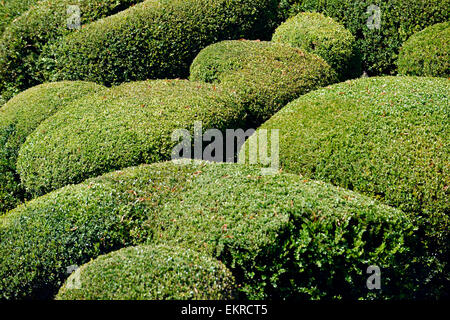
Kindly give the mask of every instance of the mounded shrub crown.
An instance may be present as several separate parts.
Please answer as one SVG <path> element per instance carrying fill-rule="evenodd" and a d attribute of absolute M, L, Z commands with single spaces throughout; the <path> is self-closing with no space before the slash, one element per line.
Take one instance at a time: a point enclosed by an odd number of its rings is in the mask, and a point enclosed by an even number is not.
<path fill-rule="evenodd" d="M 25 141 L 26 137 L 30 134 L 39 126 L 41 122 L 53 115 L 71 102 L 84 96 L 105 90 L 107 89 L 97 84 L 86 82 L 57 82 L 53 83 L 43 84 L 29 89 L 19 94 L 6 103 L 0 110 L 0 214 L 14 207 L 23 200 L 26 196 L 20 182 L 20 178 L 16 170 L 16 165 L 19 149 Z"/>
<path fill-rule="evenodd" d="M 280 129 L 280 162 L 283 169 L 309 178 L 321 180 L 377 198 L 408 213 L 416 219 L 423 232 L 430 261 L 439 256 L 443 265 L 439 276 L 431 276 L 439 285 L 448 284 L 445 274 L 447 266 L 449 230 L 449 190 L 448 186 L 450 150 L 449 139 L 449 99 L 450 81 L 446 79 L 405 77 L 387 77 L 355 80 L 319 90 L 301 97 L 284 108 L 260 128 L 263 129 Z M 241 153 L 241 157 L 247 157 L 249 140 Z"/>
<path fill-rule="evenodd" d="M 82 266 L 70 276 L 55 298 L 59 300 L 199 300 L 231 299 L 234 287 L 234 279 L 230 272 L 223 264 L 216 260 L 189 249 L 165 246 L 139 246 L 122 249 L 100 257 Z"/>
<path fill-rule="evenodd" d="M 94 177 L 110 171 L 144 163 L 152 163 L 171 159 L 173 149 L 179 142 L 171 139 L 175 130 L 188 130 L 193 135 L 195 122 L 200 121 L 204 131 L 211 128 L 221 130 L 239 128 L 245 117 L 245 113 L 240 104 L 235 101 L 234 94 L 216 85 L 192 82 L 185 80 L 150 80 L 141 82 L 127 83 L 103 93 L 91 95 L 76 101 L 42 123 L 27 139 L 20 149 L 17 164 L 17 170 L 26 189 L 34 196 L 41 195 L 71 183 L 78 183 L 89 177 Z"/>
<path fill-rule="evenodd" d="M 360 66 L 351 64 L 356 63 L 355 50 L 355 39 L 353 35 L 340 24 L 336 22 L 331 18 L 327 17 L 319 13 L 301 13 L 289 19 L 278 27 L 273 36 L 272 41 L 287 44 L 318 55 L 324 59 L 337 73 L 341 79 L 347 78 L 352 74 L 358 77 L 361 73 Z"/>
<path fill-rule="evenodd" d="M 397 74 L 397 61 L 400 47 L 410 36 L 429 26 L 450 20 L 450 0 L 368 0 L 351 1 L 347 0 L 280 0 L 280 13 L 284 19 L 300 12 L 309 11 L 317 11 L 335 19 L 346 27 L 357 39 L 356 46 L 361 52 L 364 70 L 370 75 Z M 380 19 L 377 18 L 380 12 Z"/>
<path fill-rule="evenodd" d="M 414 227 L 408 217 L 400 211 L 380 204 L 375 200 L 324 183 L 307 180 L 303 177 L 286 174 L 262 176 L 259 168 L 232 164 L 213 164 L 196 162 L 183 164 L 163 163 L 142 166 L 112 173 L 52 192 L 15 209 L 0 219 L 0 292 L 2 298 L 47 297 L 54 295 L 67 276 L 67 267 L 83 264 L 103 254 L 136 244 L 159 244 L 191 249 L 219 260 L 233 272 L 241 297 L 258 299 L 305 298 L 374 298 L 377 294 L 367 290 L 365 271 L 368 265 L 379 265 L 383 271 L 383 298 L 414 296 L 423 279 L 413 272 L 414 258 L 410 249 L 415 240 Z M 119 281 L 126 287 L 135 277 Z M 83 287 L 88 291 L 89 283 L 99 283 L 88 279 Z M 100 272 L 92 272 L 92 277 L 104 278 Z M 110 258 L 117 262 L 118 254 L 111 254 Z M 92 285 L 92 294 L 96 294 L 97 285 Z M 133 266 L 127 266 L 124 270 L 135 270 Z"/>
<path fill-rule="evenodd" d="M 329 84 L 336 80 L 335 73 L 327 63 L 320 57 L 286 45 L 262 41 L 255 41 L 238 40 L 234 41 L 225 41 L 214 44 L 202 50 L 191 65 L 190 80 L 218 83 L 236 93 L 249 115 L 249 125 L 258 125 L 269 118 L 286 104 L 294 99 L 307 92 Z"/>
<path fill-rule="evenodd" d="M 149 0 L 125 11 L 87 26 L 80 31 L 67 36 L 58 44 L 47 51 L 46 58 L 49 64 L 42 69 L 50 69 L 48 79 L 73 80 L 86 80 L 109 85 L 126 81 L 162 78 L 187 77 L 190 64 L 200 50 L 210 44 L 221 40 L 246 37 L 259 38 L 267 38 L 273 32 L 278 0 L 179 0 L 163 1 Z"/>
<path fill-rule="evenodd" d="M 8 24 L 15 18 L 28 9 L 31 5 L 35 4 L 38 0 L 6 0 L 0 2 L 0 36 Z"/>
<path fill-rule="evenodd" d="M 47 66 L 45 57 L 40 65 L 41 54 L 46 45 L 55 41 L 64 35 L 74 31 L 67 28 L 68 18 L 68 5 L 77 5 L 80 9 L 81 24 L 84 25 L 123 10 L 143 0 L 76 0 L 43 0 L 36 3 L 9 24 L 0 38 L 0 105 L 4 103 L 15 94 L 43 82 Z"/>
<path fill-rule="evenodd" d="M 419 76 L 450 77 L 450 22 L 446 22 L 431 26 L 413 35 L 403 46 L 400 52 L 398 63 L 399 73 L 404 75 Z"/>

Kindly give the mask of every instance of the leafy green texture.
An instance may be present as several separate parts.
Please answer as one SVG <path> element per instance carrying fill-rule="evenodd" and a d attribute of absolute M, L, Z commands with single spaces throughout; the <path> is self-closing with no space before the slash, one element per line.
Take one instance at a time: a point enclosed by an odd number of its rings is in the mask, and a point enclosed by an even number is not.
<path fill-rule="evenodd" d="M 404 75 L 421 76 L 450 77 L 450 22 L 446 22 L 431 26 L 418 33 L 414 34 L 403 46 L 400 52 L 398 63 L 399 73 Z"/>
<path fill-rule="evenodd" d="M 414 227 L 408 217 L 400 211 L 378 203 L 373 199 L 320 182 L 310 181 L 299 176 L 284 174 L 263 177 L 259 168 L 233 164 L 210 164 L 203 162 L 186 162 L 182 165 L 168 162 L 132 168 L 108 174 L 74 186 L 68 186 L 22 205 L 0 218 L 0 293 L 2 298 L 49 297 L 53 295 L 67 276 L 67 266 L 81 265 L 102 254 L 136 244 L 161 244 L 196 250 L 221 261 L 233 272 L 241 297 L 254 298 L 369 298 L 378 295 L 366 289 L 366 267 L 371 264 L 380 266 L 383 274 L 382 298 L 396 297 L 401 298 L 414 295 L 422 280 L 413 272 L 415 260 L 410 245 L 415 243 Z"/>
<path fill-rule="evenodd" d="M 363 67 L 370 75 L 393 74 L 397 73 L 396 63 L 400 47 L 412 35 L 429 26 L 450 20 L 450 0 L 328 0 L 280 0 L 280 14 L 283 19 L 303 11 L 317 11 L 333 18 L 344 25 L 357 39 L 356 45 L 362 53 Z M 375 5 L 380 8 L 381 16 L 380 29 L 372 28 L 376 23 L 374 11 L 368 8 Z"/>
<path fill-rule="evenodd" d="M 202 50 L 191 65 L 190 74 L 191 80 L 219 83 L 235 92 L 249 115 L 250 125 L 258 125 L 267 119 L 289 102 L 305 93 L 336 81 L 335 73 L 323 59 L 317 56 L 286 45 L 269 42 L 239 40 L 241 41 L 225 41 L 214 44 Z"/>
<path fill-rule="evenodd" d="M 280 129 L 280 162 L 284 170 L 360 192 L 403 210 L 415 218 L 425 234 L 426 249 L 431 261 L 435 255 L 440 256 L 443 270 L 447 267 L 449 231 L 449 198 L 450 120 L 449 97 L 450 81 L 446 79 L 411 77 L 387 77 L 356 80 L 336 85 L 310 93 L 289 104 L 261 127 L 261 129 Z M 430 273 L 430 279 L 435 279 L 437 284 L 449 284 L 448 270 L 438 275 Z M 240 156 L 246 159 L 249 140 Z"/>
<path fill-rule="evenodd" d="M 70 0 L 44 0 L 38 2 L 27 11 L 22 14 L 9 24 L 0 38 L 0 105 L 4 103 L 15 94 L 23 90 L 43 82 L 43 67 L 38 62 L 45 46 L 66 34 L 74 32 L 67 27 L 69 17 L 68 10 L 68 5 L 79 5 L 81 16 L 81 24 L 83 25 L 120 11 L 142 0 L 80 0 L 76 1 Z"/>
<path fill-rule="evenodd" d="M 62 39 L 58 44 L 47 51 L 48 68 L 50 68 L 49 79 L 72 80 L 87 80 L 108 85 L 133 80 L 186 77 L 191 63 L 200 50 L 210 44 L 221 40 L 246 37 L 255 38 L 267 38 L 274 28 L 273 18 L 276 14 L 278 0 L 149 0 L 118 14 L 91 24 L 85 28 Z"/>
<path fill-rule="evenodd" d="M 20 15 L 24 12 L 31 6 L 35 4 L 39 0 L 0 0 L 0 36 L 8 24 L 15 18 Z"/>
<path fill-rule="evenodd" d="M 32 133 L 39 125 L 43 121 L 51 116 L 71 102 L 86 95 L 92 94 L 107 89 L 102 86 L 87 82 L 59 82 L 55 83 L 44 84 L 34 87 L 19 94 L 12 99 L 0 109 L 0 214 L 14 207 L 24 199 L 24 191 L 20 184 L 20 180 L 16 170 L 16 163 L 19 150 L 28 135 Z"/>
<path fill-rule="evenodd" d="M 28 138 L 20 150 L 17 162 L 17 170 L 25 187 L 33 195 L 41 195 L 71 183 L 78 183 L 87 178 L 96 176 L 110 171 L 144 163 L 152 163 L 171 159 L 173 148 L 180 142 L 172 140 L 172 133 L 176 130 L 187 130 L 194 136 L 194 123 L 201 120 L 204 131 L 212 128 L 224 131 L 229 128 L 239 128 L 241 123 L 245 118 L 245 112 L 232 93 L 215 85 L 178 80 L 150 80 L 136 83 L 127 83 L 104 93 L 88 96 L 76 101 L 42 123 Z"/>
<path fill-rule="evenodd" d="M 232 298 L 232 293 L 234 286 L 234 279 L 229 270 L 220 262 L 190 249 L 164 246 L 140 246 L 122 249 L 100 257 L 84 265 L 70 276 L 63 287 L 59 291 L 56 299 L 61 300 L 188 300 L 220 300 Z"/>
<path fill-rule="evenodd" d="M 278 27 L 273 36 L 272 41 L 287 44 L 299 48 L 308 52 L 316 54 L 324 59 L 337 73 L 341 80 L 353 76 L 360 76 L 362 72 L 360 66 L 356 61 L 355 46 L 355 39 L 353 35 L 340 24 L 336 22 L 331 18 L 327 17 L 319 13 L 301 13 L 289 19 Z"/>

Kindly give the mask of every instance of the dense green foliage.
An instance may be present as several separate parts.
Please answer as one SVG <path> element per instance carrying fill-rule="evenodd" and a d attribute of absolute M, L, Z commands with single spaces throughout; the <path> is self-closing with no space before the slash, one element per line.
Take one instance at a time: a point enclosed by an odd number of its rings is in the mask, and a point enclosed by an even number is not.
<path fill-rule="evenodd" d="M 32 133 L 39 125 L 43 121 L 71 102 L 86 95 L 92 94 L 107 89 L 102 86 L 87 82 L 59 82 L 55 83 L 43 84 L 24 91 L 13 98 L 0 109 L 0 214 L 14 207 L 24 199 L 24 191 L 20 184 L 20 180 L 16 170 L 16 163 L 19 150 L 28 135 Z"/>
<path fill-rule="evenodd" d="M 78 5 L 81 12 L 81 24 L 84 25 L 122 10 L 142 0 L 80 0 L 75 3 L 71 0 L 42 0 L 14 20 L 5 30 L 0 39 L 0 105 L 7 101 L 13 95 L 23 90 L 43 82 L 43 73 L 45 65 L 45 60 L 43 61 L 44 67 L 37 62 L 41 59 L 41 54 L 47 44 L 51 43 L 60 37 L 73 31 L 68 29 L 67 25 L 69 16 L 67 11 L 69 5 Z"/>
<path fill-rule="evenodd" d="M 258 125 L 267 119 L 289 102 L 307 92 L 329 84 L 336 81 L 335 73 L 323 59 L 313 54 L 310 54 L 289 46 L 270 42 L 252 41 L 244 41 L 225 41 L 211 45 L 201 51 L 192 64 L 190 71 L 190 80 L 218 83 L 236 92 L 240 100 L 249 115 L 249 125 Z"/>
<path fill-rule="evenodd" d="M 431 26 L 418 33 L 414 34 L 403 46 L 400 52 L 398 63 L 399 73 L 404 75 L 421 76 L 450 77 L 450 22 L 446 22 Z"/>
<path fill-rule="evenodd" d="M 450 125 L 449 80 L 436 78 L 388 77 L 364 79 L 343 83 L 308 94 L 289 104 L 261 127 L 261 129 L 280 129 L 280 162 L 285 171 L 328 182 L 372 196 L 413 215 L 426 234 L 424 238 L 430 257 L 441 256 L 442 269 L 447 268 L 449 229 L 449 193 Z M 448 270 L 441 274 L 445 279 L 435 278 L 437 283 L 449 285 Z M 430 280 L 436 275 L 430 273 Z"/>
<path fill-rule="evenodd" d="M 318 55 L 324 59 L 337 73 L 341 80 L 353 76 L 360 76 L 362 72 L 361 67 L 357 62 L 354 36 L 340 24 L 336 22 L 331 18 L 327 17 L 319 13 L 310 13 L 301 13 L 289 19 L 278 27 L 273 36 L 272 41 L 287 44 Z"/>
<path fill-rule="evenodd" d="M 8 24 L 15 18 L 20 15 L 25 11 L 39 0 L 0 0 L 0 36 Z"/>
<path fill-rule="evenodd" d="M 84 265 L 71 275 L 59 292 L 56 298 L 60 300 L 193 300 L 220 300 L 232 298 L 232 292 L 234 288 L 234 280 L 229 270 L 220 262 L 190 249 L 164 246 L 139 246 L 122 249 L 100 257 Z"/>
<path fill-rule="evenodd" d="M 187 76 L 190 64 L 200 50 L 210 44 L 224 39 L 255 38 L 268 38 L 274 28 L 273 20 L 276 14 L 278 0 L 148 0 L 125 11 L 89 25 L 85 28 L 62 39 L 59 44 L 49 49 L 47 53 L 48 62 L 47 67 L 51 69 L 48 79 L 71 80 L 87 80 L 108 85 L 133 80 L 185 77 Z"/>
<path fill-rule="evenodd" d="M 414 296 L 422 279 L 410 272 L 415 261 L 410 252 L 410 244 L 414 244 L 413 226 L 405 214 L 361 195 L 320 182 L 310 181 L 298 176 L 286 174 L 262 176 L 259 168 L 232 164 L 209 164 L 202 162 L 186 163 L 182 165 L 168 162 L 126 169 L 55 191 L 19 207 L 0 219 L 0 293 L 3 298 L 48 297 L 53 295 L 67 276 L 66 268 L 73 265 L 81 265 L 102 254 L 139 243 L 171 245 L 200 251 L 221 261 L 232 271 L 243 297 L 252 298 L 347 298 L 372 297 L 377 294 L 366 289 L 366 267 L 371 264 L 380 266 L 384 272 L 381 298 Z"/>
<path fill-rule="evenodd" d="M 429 26 L 450 20 L 450 0 L 345 0 L 281 0 L 280 7 L 280 13 L 283 19 L 302 11 L 317 11 L 334 18 L 345 26 L 357 38 L 357 46 L 361 52 L 364 68 L 370 75 L 391 74 L 396 74 L 397 70 L 396 63 L 400 47 L 411 35 Z M 368 8 L 374 5 L 379 6 L 381 14 L 381 23 L 379 29 L 372 27 L 376 25 L 377 18 L 374 11 Z"/>
<path fill-rule="evenodd" d="M 42 123 L 28 138 L 21 148 L 17 162 L 17 170 L 26 189 L 34 195 L 41 195 L 71 183 L 78 183 L 87 178 L 96 176 L 110 171 L 144 163 L 151 163 L 171 159 L 172 151 L 179 141 L 172 141 L 172 133 L 176 130 L 187 129 L 193 137 L 195 121 L 201 121 L 204 131 L 212 128 L 220 130 L 231 128 L 239 128 L 245 117 L 245 112 L 232 93 L 215 85 L 178 80 L 151 80 L 124 84 L 107 92 L 85 97 L 68 106 Z"/>

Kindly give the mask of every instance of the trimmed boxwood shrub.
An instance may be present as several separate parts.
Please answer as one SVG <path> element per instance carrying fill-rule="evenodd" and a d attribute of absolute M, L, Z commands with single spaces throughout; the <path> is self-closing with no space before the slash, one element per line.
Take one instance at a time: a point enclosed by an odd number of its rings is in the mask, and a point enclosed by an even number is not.
<path fill-rule="evenodd" d="M 416 279 L 416 274 L 410 272 L 415 260 L 410 251 L 415 240 L 412 222 L 402 212 L 355 193 L 293 175 L 285 174 L 262 176 L 259 168 L 232 164 L 209 164 L 202 162 L 187 163 L 183 165 L 166 162 L 118 171 L 74 186 L 69 186 L 34 200 L 11 211 L 0 220 L 0 293 L 2 298 L 49 297 L 53 295 L 67 276 L 67 266 L 81 265 L 102 254 L 139 243 L 172 245 L 199 251 L 219 259 L 232 271 L 243 298 L 335 298 L 404 297 L 414 295 L 422 279 Z M 381 293 L 367 291 L 365 271 L 368 265 L 379 265 L 383 273 L 383 285 Z"/>
<path fill-rule="evenodd" d="M 429 26 L 450 20 L 450 0 L 360 0 L 356 1 L 344 0 L 280 0 L 280 13 L 283 19 L 304 11 L 317 11 L 333 18 L 344 25 L 358 39 L 356 44 L 362 55 L 363 67 L 370 75 L 393 74 L 397 73 L 396 63 L 400 47 L 412 35 Z M 381 29 L 368 28 L 368 19 L 374 15 L 374 11 L 370 11 L 369 6 L 377 5 L 381 11 Z M 373 22 L 369 21 L 369 25 L 373 26 Z"/>
<path fill-rule="evenodd" d="M 449 140 L 450 106 L 449 99 L 450 81 L 446 79 L 411 77 L 387 77 L 356 80 L 336 85 L 310 93 L 289 104 L 263 125 L 260 129 L 280 129 L 280 161 L 282 168 L 288 172 L 301 174 L 308 178 L 321 180 L 371 196 L 408 213 L 415 218 L 425 233 L 424 238 L 429 256 L 439 255 L 442 259 L 443 268 L 447 268 L 449 229 L 449 169 L 450 149 Z M 240 156 L 246 158 L 248 141 Z M 447 274 L 441 282 L 449 284 Z"/>
<path fill-rule="evenodd" d="M 403 46 L 400 52 L 398 63 L 399 73 L 404 75 L 421 76 L 450 77 L 450 22 L 445 22 L 427 28 L 420 32 L 413 35 Z"/>
<path fill-rule="evenodd" d="M 41 195 L 71 183 L 78 183 L 87 178 L 96 176 L 110 171 L 144 163 L 152 163 L 171 159 L 173 148 L 179 143 L 172 141 L 172 133 L 178 129 L 187 129 L 194 135 L 194 123 L 201 120 L 204 131 L 212 128 L 220 130 L 231 128 L 239 128 L 241 123 L 245 118 L 245 113 L 233 94 L 215 85 L 178 80 L 151 80 L 135 83 L 126 83 L 108 92 L 89 96 L 76 101 L 45 121 L 29 136 L 19 152 L 17 170 L 26 189 L 33 195 Z"/>
<path fill-rule="evenodd" d="M 361 67 L 356 64 L 355 43 L 355 39 L 353 35 L 340 24 L 336 22 L 331 18 L 327 17 L 319 13 L 301 13 L 292 17 L 278 27 L 273 36 L 272 41 L 291 45 L 311 53 L 314 53 L 323 58 L 337 73 L 342 80 L 351 76 L 360 76 L 362 72 Z"/>
<path fill-rule="evenodd" d="M 43 71 L 38 61 L 45 46 L 62 36 L 73 31 L 67 28 L 67 21 L 69 17 L 67 11 L 68 5 L 79 5 L 81 13 L 81 21 L 83 25 L 122 10 L 143 0 L 79 0 L 75 1 L 69 0 L 44 0 L 38 2 L 28 10 L 15 19 L 5 30 L 0 39 L 0 105 L 4 103 L 15 94 L 23 90 L 43 82 Z"/>
<path fill-rule="evenodd" d="M 269 42 L 239 40 L 235 41 L 225 41 L 214 44 L 202 50 L 191 65 L 190 74 L 190 80 L 218 83 L 236 92 L 241 102 L 249 115 L 249 125 L 258 125 L 267 119 L 289 102 L 307 92 L 329 84 L 336 80 L 335 73 L 323 59 L 317 56 L 286 45 Z"/>
<path fill-rule="evenodd" d="M 220 300 L 232 298 L 232 292 L 234 288 L 234 279 L 229 270 L 220 262 L 190 249 L 165 246 L 137 246 L 123 249 L 101 256 L 77 269 L 68 279 L 55 298 L 59 300 Z"/>
<path fill-rule="evenodd" d="M 21 14 L 28 9 L 31 5 L 35 4 L 38 0 L 4 0 L 0 2 L 0 35 L 2 34 L 6 26 L 15 18 Z"/>
<path fill-rule="evenodd" d="M 273 31 L 278 0 L 179 0 L 163 1 L 149 0 L 123 12 L 91 24 L 85 28 L 62 39 L 59 44 L 49 49 L 47 55 L 51 71 L 48 79 L 69 80 L 88 80 L 108 85 L 134 80 L 186 77 L 191 63 L 200 50 L 210 44 L 221 40 L 246 37 L 261 38 L 268 38 Z"/>
<path fill-rule="evenodd" d="M 20 180 L 16 170 L 16 163 L 19 150 L 28 135 L 32 133 L 39 125 L 43 121 L 71 102 L 84 96 L 105 90 L 107 89 L 97 84 L 86 82 L 58 82 L 39 85 L 27 90 L 19 94 L 5 104 L 0 110 L 0 214 L 14 207 L 24 199 L 24 191 L 20 184 Z"/>

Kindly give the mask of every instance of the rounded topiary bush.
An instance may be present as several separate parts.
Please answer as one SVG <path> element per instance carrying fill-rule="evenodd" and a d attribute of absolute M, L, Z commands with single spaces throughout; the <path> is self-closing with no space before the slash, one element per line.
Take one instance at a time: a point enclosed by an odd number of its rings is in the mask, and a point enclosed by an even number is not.
<path fill-rule="evenodd" d="M 358 76 L 361 74 L 361 68 L 357 65 L 352 65 L 356 62 L 355 51 L 355 39 L 353 35 L 340 24 L 336 22 L 331 18 L 325 16 L 319 13 L 301 13 L 289 19 L 278 27 L 273 36 L 272 41 L 287 44 L 299 48 L 308 52 L 314 53 L 323 58 L 337 73 L 341 79 L 350 77 L 351 75 Z"/>
<path fill-rule="evenodd" d="M 139 246 L 126 248 L 101 256 L 77 269 L 68 279 L 55 298 L 59 300 L 220 300 L 232 298 L 232 292 L 234 288 L 234 280 L 230 271 L 220 262 L 190 249 L 165 246 Z"/>
<path fill-rule="evenodd" d="M 450 0 L 360 0 L 356 1 L 342 0 L 280 0 L 280 12 L 283 19 L 303 11 L 317 11 L 335 19 L 346 27 L 357 39 L 356 45 L 362 55 L 363 67 L 370 75 L 397 74 L 397 67 L 396 63 L 400 47 L 410 36 L 429 26 L 450 20 Z"/>
<path fill-rule="evenodd" d="M 38 1 L 39 0 L 8 0 L 0 2 L 0 36 L 8 24 L 15 18 L 21 14 Z"/>
<path fill-rule="evenodd" d="M 201 162 L 186 162 L 182 165 L 169 162 L 126 169 L 58 190 L 16 208 L 0 219 L 0 293 L 2 298 L 52 297 L 67 276 L 68 267 L 83 264 L 100 255 L 125 247 L 138 244 L 161 244 L 196 250 L 212 258 L 217 258 L 233 272 L 241 298 L 300 298 L 311 299 L 394 297 L 401 298 L 414 296 L 423 280 L 415 271 L 414 245 L 416 240 L 412 223 L 404 213 L 361 195 L 320 182 L 311 181 L 299 176 L 286 174 L 262 176 L 260 168 L 233 164 L 216 164 Z M 367 290 L 365 271 L 368 265 L 378 265 L 383 273 L 383 288 L 376 293 Z M 88 280 L 83 288 L 89 290 Z M 131 265 L 125 270 L 135 270 Z"/>
<path fill-rule="evenodd" d="M 78 183 L 87 178 L 96 176 L 110 171 L 144 163 L 151 163 L 171 159 L 173 148 L 179 143 L 171 138 L 175 130 L 188 130 L 193 137 L 195 122 L 200 122 L 205 131 L 210 128 L 221 130 L 240 127 L 241 122 L 245 119 L 245 114 L 241 106 L 237 103 L 233 93 L 214 85 L 183 80 L 151 80 L 137 83 L 128 83 L 112 89 L 108 92 L 88 96 L 73 103 L 45 121 L 30 135 L 20 149 L 17 164 L 17 170 L 26 189 L 33 195 L 40 195 L 71 183 Z"/>
<path fill-rule="evenodd" d="M 14 207 L 23 200 L 25 196 L 24 191 L 20 184 L 20 179 L 16 169 L 16 163 L 19 150 L 28 135 L 32 133 L 39 125 L 43 121 L 57 112 L 71 102 L 84 96 L 105 90 L 107 89 L 97 84 L 86 82 L 58 82 L 39 85 L 27 90 L 19 94 L 5 104 L 0 110 L 0 214 Z"/>
<path fill-rule="evenodd" d="M 413 35 L 403 46 L 400 52 L 398 63 L 399 73 L 404 75 L 421 76 L 450 77 L 450 22 L 445 22 L 427 28 L 420 32 Z"/>
<path fill-rule="evenodd" d="M 336 85 L 310 93 L 289 104 L 259 129 L 280 129 L 279 153 L 281 166 L 288 172 L 301 174 L 308 178 L 321 180 L 371 196 L 403 210 L 416 218 L 426 234 L 427 250 L 431 257 L 435 254 L 445 257 L 448 250 L 449 195 L 450 157 L 449 132 L 450 114 L 448 93 L 450 89 L 450 81 L 446 79 L 410 77 L 387 77 L 356 80 Z M 252 137 L 239 155 L 245 160 Z"/>
<path fill-rule="evenodd" d="M 120 11 L 143 0 L 79 0 L 75 1 L 69 0 L 44 0 L 38 2 L 11 22 L 0 37 L 0 105 L 5 102 L 16 93 L 43 82 L 44 78 L 42 69 L 38 62 L 46 44 L 51 43 L 60 37 L 74 31 L 68 29 L 68 22 L 70 18 L 68 11 L 68 5 L 77 5 L 80 9 L 81 24 L 83 25 Z"/>
<path fill-rule="evenodd" d="M 210 44 L 221 40 L 246 37 L 256 38 L 267 38 L 274 28 L 273 18 L 276 14 L 278 0 L 182 0 L 160 1 L 149 0 L 123 12 L 91 24 L 81 30 L 66 37 L 47 51 L 46 58 L 50 62 L 42 67 L 51 69 L 48 79 L 71 80 L 88 80 L 108 85 L 133 80 L 185 77 L 187 76 L 190 64 L 200 50 Z"/>
<path fill-rule="evenodd" d="M 329 84 L 336 81 L 335 73 L 323 59 L 317 56 L 286 45 L 269 42 L 239 40 L 237 41 L 225 41 L 214 44 L 202 50 L 191 65 L 190 74 L 190 80 L 218 83 L 235 91 L 249 115 L 249 125 L 258 125 L 267 119 L 289 102 L 307 92 Z"/>

